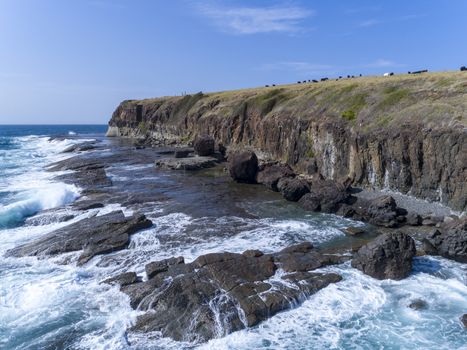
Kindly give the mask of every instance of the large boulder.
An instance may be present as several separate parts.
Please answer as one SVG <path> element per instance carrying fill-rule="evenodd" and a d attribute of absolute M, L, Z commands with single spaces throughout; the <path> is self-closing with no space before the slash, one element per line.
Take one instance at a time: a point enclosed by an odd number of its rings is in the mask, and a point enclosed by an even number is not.
<path fill-rule="evenodd" d="M 337 182 L 332 180 L 324 180 L 312 183 L 309 193 L 305 194 L 300 200 L 299 203 L 305 210 L 314 211 L 320 211 L 328 213 L 335 213 L 339 208 L 342 203 L 347 203 L 351 197 L 344 186 Z"/>
<path fill-rule="evenodd" d="M 393 232 L 381 235 L 369 243 L 361 247 L 354 256 L 351 263 L 352 267 L 356 268 L 368 275 L 377 279 L 389 279 L 400 280 L 406 277 L 410 274 L 412 267 L 412 260 L 416 253 L 415 243 L 413 239 L 405 233 L 399 232 Z"/>
<path fill-rule="evenodd" d="M 286 177 L 282 178 L 278 181 L 277 187 L 278 189 L 286 200 L 296 202 L 300 200 L 304 195 L 310 191 L 308 182 L 303 179 L 297 178 L 290 178 Z"/>
<path fill-rule="evenodd" d="M 215 141 L 213 137 L 208 135 L 200 135 L 195 138 L 193 145 L 195 153 L 199 155 L 200 156 L 210 156 L 214 154 L 215 150 Z"/>
<path fill-rule="evenodd" d="M 163 336 L 177 340 L 195 342 L 203 342 L 215 337 L 220 337 L 237 330 L 255 325 L 281 311 L 289 308 L 305 298 L 332 283 L 340 281 L 341 277 L 333 273 L 317 273 L 309 271 L 329 264 L 343 262 L 334 255 L 328 255 L 315 251 L 310 243 L 304 243 L 273 254 L 265 254 L 256 250 L 249 250 L 242 254 L 230 253 L 213 253 L 200 256 L 191 263 L 185 264 L 180 257 L 152 263 L 152 267 L 157 266 L 159 271 L 146 281 L 123 286 L 121 290 L 130 297 L 130 303 L 133 308 L 137 308 L 142 312 L 131 331 L 146 332 L 160 331 Z M 280 267 L 282 272 L 276 276 L 276 272 Z"/>
<path fill-rule="evenodd" d="M 404 209 L 397 206 L 394 198 L 388 195 L 384 195 L 376 198 L 370 199 L 359 198 L 351 207 L 350 212 L 339 212 L 339 214 L 359 220 L 365 221 L 375 225 L 393 228 L 399 226 L 406 221 L 407 211 Z M 344 207 L 344 211 L 350 208 Z"/>
<path fill-rule="evenodd" d="M 232 152 L 228 157 L 229 161 L 228 167 L 230 175 L 235 181 L 245 183 L 256 183 L 256 175 L 258 171 L 258 160 L 256 155 L 254 152 L 247 150 Z"/>
<path fill-rule="evenodd" d="M 263 166 L 262 166 L 258 172 L 257 177 L 257 182 L 264 185 L 270 189 L 274 191 L 278 192 L 279 190 L 277 186 L 280 179 L 283 178 L 290 178 L 296 176 L 292 169 L 288 165 L 276 164 L 268 164 Z"/>
<path fill-rule="evenodd" d="M 423 247 L 426 253 L 432 255 L 438 255 L 461 262 L 467 263 L 467 217 L 444 224 L 439 230 L 435 230 L 423 239 Z"/>
<path fill-rule="evenodd" d="M 140 230 L 151 226 L 153 223 L 140 213 L 126 218 L 122 211 L 115 211 L 101 216 L 91 217 L 72 224 L 59 229 L 30 242 L 7 251 L 7 256 L 13 256 L 17 257 L 26 256 L 48 256 L 75 251 L 83 250 L 78 259 L 78 264 L 82 265 L 96 255 L 108 253 L 125 248 L 128 244 L 130 239 L 130 235 Z"/>

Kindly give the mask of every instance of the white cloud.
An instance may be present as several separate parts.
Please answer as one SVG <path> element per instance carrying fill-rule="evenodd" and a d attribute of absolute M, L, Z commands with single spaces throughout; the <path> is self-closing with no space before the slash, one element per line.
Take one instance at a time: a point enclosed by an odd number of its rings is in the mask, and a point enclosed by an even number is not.
<path fill-rule="evenodd" d="M 224 8 L 207 5 L 203 5 L 199 7 L 202 14 L 212 20 L 218 26 L 225 31 L 235 34 L 252 34 L 261 33 L 280 32 L 291 33 L 303 30 L 303 20 L 313 15 L 314 11 L 295 6 L 289 6 L 285 5 L 281 6 L 263 7 L 246 7 Z"/>
<path fill-rule="evenodd" d="M 375 19 L 371 19 L 363 21 L 358 24 L 359 27 L 369 27 L 377 25 L 382 23 L 382 21 Z"/>

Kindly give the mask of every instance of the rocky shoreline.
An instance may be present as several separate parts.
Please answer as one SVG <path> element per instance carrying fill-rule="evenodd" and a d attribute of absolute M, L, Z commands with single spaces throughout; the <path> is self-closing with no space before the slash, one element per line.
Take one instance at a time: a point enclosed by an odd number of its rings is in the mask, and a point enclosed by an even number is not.
<path fill-rule="evenodd" d="M 86 144 L 84 149 L 78 146 L 66 151 L 79 154 L 50 166 L 49 171 L 68 171 L 56 177 L 62 181 L 76 184 L 82 188 L 82 197 L 70 206 L 75 210 L 87 210 L 115 203 L 131 208 L 133 213 L 129 216 L 118 210 L 104 215 L 93 216 L 59 229 L 7 252 L 7 256 L 36 256 L 40 258 L 71 252 L 80 252 L 76 259 L 64 262 L 80 265 L 88 263 L 93 257 L 127 249 L 132 234 L 152 226 L 152 221 L 137 212 L 163 198 L 163 194 L 139 187 L 137 178 L 132 184 L 136 189 L 132 191 L 115 187 L 105 170 L 123 163 L 135 165 L 152 163 L 158 169 L 196 173 L 207 167 L 224 167 L 235 181 L 252 186 L 262 184 L 272 191 L 281 193 L 285 200 L 295 202 L 306 211 L 330 213 L 369 223 L 373 233 L 383 232 L 373 240 L 338 249 L 315 248 L 310 242 L 299 243 L 273 253 L 264 253 L 254 247 L 242 253 L 221 252 L 202 255 L 190 262 L 179 256 L 150 262 L 146 266 L 144 276 L 130 270 L 116 276 L 111 276 L 104 282 L 119 285 L 122 291 L 129 296 L 131 306 L 141 312 L 130 332 L 160 332 L 164 336 L 180 341 L 203 342 L 248 327 L 252 327 L 279 312 L 296 306 L 308 297 L 332 283 L 338 283 L 342 277 L 337 274 L 319 272 L 322 267 L 351 260 L 352 266 L 377 279 L 403 279 L 411 273 L 413 259 L 416 255 L 431 254 L 467 263 L 467 221 L 465 217 L 446 216 L 442 217 L 422 216 L 399 207 L 391 196 L 385 195 L 373 199 L 360 198 L 354 195 L 358 189 L 352 187 L 349 181 L 326 180 L 320 177 L 305 177 L 295 174 L 290 166 L 278 163 L 262 163 L 251 150 L 237 150 L 229 152 L 215 144 L 213 138 L 205 135 L 196 139 L 192 148 L 153 148 L 129 145 L 119 147 L 118 151 L 106 153 L 99 144 Z M 348 228 L 345 233 L 358 236 L 366 230 Z M 71 217 L 52 215 L 57 220 L 68 221 Z M 39 215 L 46 221 L 48 212 Z"/>

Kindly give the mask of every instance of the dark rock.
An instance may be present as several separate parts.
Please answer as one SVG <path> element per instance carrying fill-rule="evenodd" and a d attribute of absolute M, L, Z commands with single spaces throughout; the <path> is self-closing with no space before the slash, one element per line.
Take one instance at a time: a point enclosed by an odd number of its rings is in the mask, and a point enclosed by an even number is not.
<path fill-rule="evenodd" d="M 129 296 L 132 307 L 144 312 L 137 320 L 132 330 L 145 332 L 160 331 L 163 336 L 179 340 L 195 342 L 203 342 L 215 337 L 219 337 L 240 329 L 253 326 L 281 311 L 291 307 L 305 298 L 330 284 L 341 280 L 341 276 L 331 273 L 314 273 L 307 271 L 323 264 L 316 263 L 317 260 L 327 264 L 332 260 L 313 250 L 311 244 L 307 243 L 285 249 L 275 254 L 263 254 L 258 251 L 248 251 L 243 254 L 225 253 L 214 253 L 201 256 L 188 265 L 183 263 L 169 265 L 165 271 L 161 271 L 148 281 L 125 286 L 121 289 Z M 270 281 L 279 267 L 286 267 L 289 272 Z"/>
<path fill-rule="evenodd" d="M 145 266 L 145 270 L 147 275 L 147 278 L 150 279 L 162 272 L 164 272 L 168 270 L 169 266 L 174 265 L 180 264 L 184 264 L 184 258 L 180 256 L 181 257 L 173 257 L 171 258 L 153 262 L 150 263 Z"/>
<path fill-rule="evenodd" d="M 413 226 L 417 226 L 421 225 L 422 221 L 422 220 L 421 216 L 414 212 L 409 212 L 406 217 L 406 223 L 409 225 Z"/>
<path fill-rule="evenodd" d="M 92 200 L 83 200 L 75 202 L 74 202 L 72 206 L 74 210 L 79 210 L 83 211 L 93 209 L 100 208 L 104 207 L 104 204 L 98 201 Z"/>
<path fill-rule="evenodd" d="M 196 153 L 200 156 L 211 156 L 215 151 L 215 142 L 214 138 L 208 135 L 201 135 L 197 137 L 196 137 L 193 144 L 194 149 Z"/>
<path fill-rule="evenodd" d="M 312 183 L 309 193 L 304 195 L 301 199 L 299 203 L 305 210 L 314 211 L 320 211 L 330 213 L 335 213 L 339 208 L 341 204 L 348 202 L 351 196 L 343 185 L 332 180 L 325 180 L 321 181 L 317 181 Z"/>
<path fill-rule="evenodd" d="M 294 177 L 295 175 L 292 169 L 287 165 L 275 164 L 270 165 L 266 165 L 261 167 L 257 174 L 256 182 L 264 185 L 270 189 L 274 191 L 278 192 L 277 184 L 281 178 L 290 177 Z"/>
<path fill-rule="evenodd" d="M 427 254 L 434 255 L 439 255 L 449 259 L 452 259 L 460 262 L 467 263 L 467 217 L 444 224 L 439 230 L 435 230 L 423 239 L 423 248 Z"/>
<path fill-rule="evenodd" d="M 141 281 L 135 272 L 127 272 L 118 275 L 114 277 L 107 279 L 102 282 L 103 283 L 114 285 L 117 284 L 121 286 L 124 286 L 139 282 Z"/>
<path fill-rule="evenodd" d="M 296 202 L 300 200 L 304 195 L 310 191 L 308 182 L 302 179 L 296 178 L 291 178 L 285 177 L 287 178 L 282 178 L 278 181 L 277 187 L 283 196 L 287 200 Z"/>
<path fill-rule="evenodd" d="M 241 150 L 233 153 L 229 155 L 229 162 L 228 166 L 230 175 L 234 180 L 238 182 L 249 183 L 256 183 L 256 175 L 258 171 L 258 160 L 256 155 L 254 152 L 247 150 Z"/>
<path fill-rule="evenodd" d="M 363 234 L 364 232 L 365 234 L 365 230 L 361 229 L 363 228 L 355 227 L 350 227 L 346 228 L 342 231 L 348 235 L 354 236 Z"/>
<path fill-rule="evenodd" d="M 197 157 L 181 158 L 165 158 L 156 160 L 155 164 L 160 167 L 164 169 L 193 171 L 208 168 L 214 167 L 217 163 L 217 159 L 212 157 L 208 157 L 196 156 Z"/>
<path fill-rule="evenodd" d="M 460 319 L 460 320 L 464 327 L 465 328 L 467 329 L 467 314 L 465 314 L 461 316 Z"/>
<path fill-rule="evenodd" d="M 386 195 L 369 200 L 359 198 L 352 206 L 354 212 L 352 216 L 354 219 L 366 221 L 375 225 L 387 227 L 399 227 L 402 221 L 398 218 L 399 214 L 404 212 L 399 208 L 398 208 L 393 197 Z"/>
<path fill-rule="evenodd" d="M 62 153 L 81 152 L 91 150 L 96 148 L 95 145 L 95 141 L 91 141 L 89 142 L 85 142 L 72 145 L 63 150 Z"/>
<path fill-rule="evenodd" d="M 259 250 L 247 250 L 242 253 L 244 256 L 251 257 L 259 257 L 265 254 Z"/>
<path fill-rule="evenodd" d="M 58 211 L 53 209 L 51 210 L 46 210 L 26 219 L 24 224 L 27 226 L 37 226 L 48 225 L 53 223 L 57 223 L 64 222 L 71 220 L 76 216 L 66 212 Z"/>
<path fill-rule="evenodd" d="M 423 310 L 428 308 L 428 304 L 425 300 L 421 299 L 416 299 L 412 301 L 411 301 L 408 307 L 415 310 Z"/>
<path fill-rule="evenodd" d="M 26 256 L 42 256 L 55 255 L 75 251 L 83 250 L 78 260 L 78 264 L 82 265 L 98 254 L 103 254 L 119 250 L 125 248 L 129 242 L 129 236 L 137 231 L 151 226 L 153 223 L 140 213 L 129 217 L 125 217 L 122 211 L 116 211 L 105 215 L 88 218 L 59 229 L 30 242 L 7 251 L 7 256 L 13 256 L 17 257 Z"/>
<path fill-rule="evenodd" d="M 191 152 L 191 150 L 187 149 L 178 149 L 174 151 L 174 157 L 177 158 L 184 158 L 188 157 Z"/>
<path fill-rule="evenodd" d="M 381 235 L 369 243 L 361 247 L 354 256 L 351 263 L 352 267 L 356 268 L 368 275 L 378 279 L 392 279 L 399 280 L 405 278 L 410 274 L 412 267 L 412 259 L 416 253 L 414 240 L 409 236 L 401 232 L 394 232 Z"/>

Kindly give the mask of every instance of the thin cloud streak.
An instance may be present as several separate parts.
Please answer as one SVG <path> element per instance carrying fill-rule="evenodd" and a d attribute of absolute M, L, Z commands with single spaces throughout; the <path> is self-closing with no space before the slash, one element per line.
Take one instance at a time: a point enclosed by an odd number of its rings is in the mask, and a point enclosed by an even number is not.
<path fill-rule="evenodd" d="M 304 30 L 303 23 L 304 20 L 314 15 L 314 11 L 296 6 L 251 7 L 222 8 L 209 5 L 202 5 L 198 7 L 201 14 L 213 21 L 213 23 L 224 31 L 228 33 L 244 35 L 263 33 L 295 33 Z"/>

